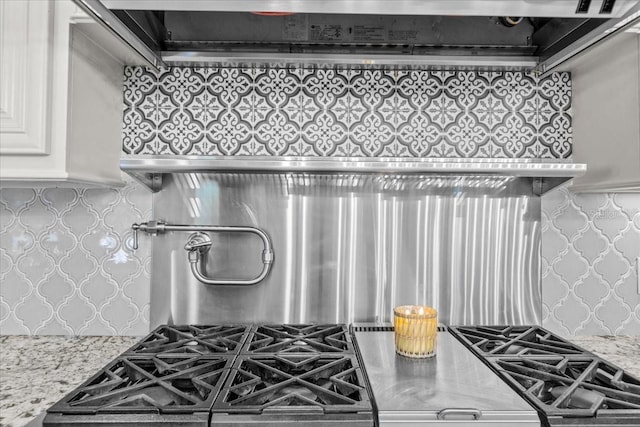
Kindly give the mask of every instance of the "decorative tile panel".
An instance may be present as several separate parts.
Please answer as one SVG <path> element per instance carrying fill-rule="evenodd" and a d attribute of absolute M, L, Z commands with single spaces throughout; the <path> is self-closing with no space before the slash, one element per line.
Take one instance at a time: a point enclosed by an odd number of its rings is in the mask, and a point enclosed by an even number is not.
<path fill-rule="evenodd" d="M 494 157 L 567 158 L 571 156 L 571 81 L 568 73 L 554 73 L 541 80 L 532 73 L 512 72 L 343 70 L 324 69 L 226 68 L 168 68 L 156 73 L 142 67 L 125 67 L 123 151 L 127 154 L 182 155 L 259 155 L 306 156 Z"/>
<path fill-rule="evenodd" d="M 132 250 L 131 223 L 149 219 L 151 212 L 151 195 L 145 187 L 132 182 L 122 189 L 100 189 L 42 188 L 0 189 L 0 334 L 120 335 L 141 335 L 147 333 L 149 323 L 150 249 L 144 246 L 136 251 Z"/>
<path fill-rule="evenodd" d="M 575 194 L 563 188 L 547 193 L 542 199 L 542 259 L 543 319 L 545 327 L 564 336 L 581 335 L 629 335 L 640 336 L 640 295 L 638 287 L 638 270 L 637 259 L 640 255 L 640 194 Z"/>

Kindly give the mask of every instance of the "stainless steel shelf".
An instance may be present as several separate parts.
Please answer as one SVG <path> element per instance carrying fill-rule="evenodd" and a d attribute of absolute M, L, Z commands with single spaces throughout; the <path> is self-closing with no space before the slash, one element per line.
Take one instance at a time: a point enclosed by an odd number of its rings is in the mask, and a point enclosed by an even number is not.
<path fill-rule="evenodd" d="M 490 69 L 506 67 L 511 70 L 533 70 L 538 64 L 539 60 L 538 56 L 460 55 L 411 55 L 351 54 L 347 55 L 331 53 L 289 53 L 285 55 L 278 53 L 246 52 L 220 52 L 166 51 L 161 54 L 163 61 L 170 66 L 201 67 L 241 67 L 247 64 L 282 64 L 315 67 L 350 66 L 363 66 L 371 68 L 393 66 L 409 69 L 423 69 L 434 67 L 453 68 L 457 67 L 486 68 Z"/>
<path fill-rule="evenodd" d="M 154 191 L 161 189 L 162 174 L 185 173 L 210 173 L 223 172 L 246 173 L 330 173 L 399 174 L 429 174 L 507 176 L 534 179 L 533 184 L 539 187 L 535 194 L 541 194 L 574 177 L 583 175 L 586 171 L 586 165 L 557 160 L 535 159 L 471 159 L 429 158 L 366 158 L 344 157 L 321 158 L 309 157 L 245 156 L 226 157 L 222 156 L 209 157 L 197 156 L 150 156 L 123 158 L 120 163 L 121 169 L 146 185 Z"/>

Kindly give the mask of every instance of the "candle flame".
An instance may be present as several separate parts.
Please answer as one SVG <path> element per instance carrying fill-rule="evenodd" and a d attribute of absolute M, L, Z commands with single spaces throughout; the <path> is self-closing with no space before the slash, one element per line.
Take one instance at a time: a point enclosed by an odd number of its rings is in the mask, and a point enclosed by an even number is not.
<path fill-rule="evenodd" d="M 437 327 L 437 314 L 436 310 L 430 307 L 417 305 L 409 305 L 394 308 L 394 331 L 396 352 L 404 356 L 417 358 L 434 357 L 436 349 Z"/>

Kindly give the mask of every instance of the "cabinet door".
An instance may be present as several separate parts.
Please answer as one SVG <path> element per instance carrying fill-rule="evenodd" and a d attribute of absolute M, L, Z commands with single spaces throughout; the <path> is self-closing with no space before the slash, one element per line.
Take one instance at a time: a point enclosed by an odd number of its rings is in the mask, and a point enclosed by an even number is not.
<path fill-rule="evenodd" d="M 71 0 L 0 0 L 1 19 L 2 117 L 0 152 L 0 185 L 7 187 L 29 185 L 45 186 L 72 185 L 122 185 L 119 163 L 121 148 L 123 73 L 123 59 L 129 55 L 129 49 L 113 37 L 109 32 L 79 9 Z"/>
<path fill-rule="evenodd" d="M 49 135 L 50 117 L 51 39 L 53 7 L 50 1 L 28 1 L 0 0 L 0 155 L 45 155 L 49 153 L 50 147 Z"/>

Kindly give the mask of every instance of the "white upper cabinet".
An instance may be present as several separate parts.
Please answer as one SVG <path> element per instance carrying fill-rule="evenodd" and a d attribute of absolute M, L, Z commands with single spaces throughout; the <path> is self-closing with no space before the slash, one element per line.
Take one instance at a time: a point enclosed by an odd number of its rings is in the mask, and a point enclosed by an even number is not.
<path fill-rule="evenodd" d="M 42 3 L 2 0 L 0 4 L 0 122 L 2 133 L 0 154 L 39 155 L 49 155 L 49 141 L 47 133 L 50 123 L 51 56 L 52 48 L 49 35 L 53 28 L 53 5 L 47 1 Z"/>
<path fill-rule="evenodd" d="M 120 185 L 122 180 L 119 164 L 121 151 L 123 64 L 132 61 L 130 51 L 68 0 L 0 0 L 0 182 L 3 186 L 22 185 Z"/>
<path fill-rule="evenodd" d="M 587 174 L 574 180 L 572 190 L 578 192 L 607 192 L 640 191 L 640 25 L 636 24 L 634 28 L 617 34 L 572 60 L 566 67 L 572 74 L 573 143 L 573 161 L 580 163 L 587 163 Z"/>

